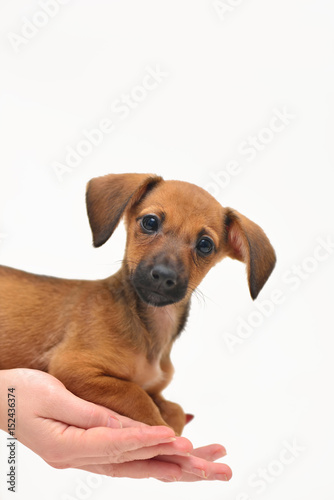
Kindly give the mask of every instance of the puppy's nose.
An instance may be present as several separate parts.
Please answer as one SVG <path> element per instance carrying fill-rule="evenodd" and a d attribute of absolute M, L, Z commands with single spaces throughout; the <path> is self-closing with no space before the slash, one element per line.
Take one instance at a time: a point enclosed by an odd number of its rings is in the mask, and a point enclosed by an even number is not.
<path fill-rule="evenodd" d="M 171 290 L 176 286 L 177 282 L 177 276 L 176 272 L 172 269 L 162 264 L 158 264 L 153 267 L 150 274 L 153 281 L 160 287 L 165 290 Z"/>

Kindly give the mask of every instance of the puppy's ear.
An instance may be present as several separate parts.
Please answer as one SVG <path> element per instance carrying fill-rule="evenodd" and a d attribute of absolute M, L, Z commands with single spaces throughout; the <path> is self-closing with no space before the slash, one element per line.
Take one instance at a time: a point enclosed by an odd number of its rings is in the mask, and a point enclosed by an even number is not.
<path fill-rule="evenodd" d="M 252 299 L 256 298 L 269 277 L 276 263 L 276 257 L 275 252 L 269 240 L 262 229 L 256 224 L 238 212 L 226 207 L 224 217 L 224 232 L 227 255 L 232 258 L 246 263 L 249 287 Z"/>
<path fill-rule="evenodd" d="M 162 178 L 154 175 L 146 174 L 112 174 L 92 179 L 87 185 L 86 196 L 86 203 L 88 216 L 93 236 L 93 243 L 96 248 L 103 245 L 109 238 L 116 228 L 126 208 L 131 206 L 142 198 L 144 194 L 154 187 Z"/>

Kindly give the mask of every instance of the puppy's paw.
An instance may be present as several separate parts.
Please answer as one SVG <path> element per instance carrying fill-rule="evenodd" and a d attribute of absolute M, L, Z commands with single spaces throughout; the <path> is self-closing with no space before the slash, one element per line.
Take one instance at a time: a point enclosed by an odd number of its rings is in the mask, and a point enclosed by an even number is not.
<path fill-rule="evenodd" d="M 182 433 L 183 429 L 187 422 L 187 417 L 183 410 L 181 406 L 175 403 L 168 401 L 164 400 L 160 400 L 157 404 L 158 404 L 160 411 L 162 417 L 170 427 L 172 427 L 176 434 L 180 436 Z"/>

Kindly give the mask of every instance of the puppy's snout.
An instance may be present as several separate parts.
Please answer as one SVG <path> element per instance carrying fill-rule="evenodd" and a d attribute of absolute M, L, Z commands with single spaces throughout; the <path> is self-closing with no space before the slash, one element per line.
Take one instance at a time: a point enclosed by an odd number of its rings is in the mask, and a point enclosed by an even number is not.
<path fill-rule="evenodd" d="M 177 284 L 177 274 L 173 269 L 162 264 L 158 264 L 160 265 L 155 265 L 152 269 L 150 273 L 151 278 L 155 283 L 160 288 L 165 291 L 172 290 Z"/>
<path fill-rule="evenodd" d="M 132 281 L 135 289 L 140 298 L 145 302 L 151 305 L 158 306 L 163 306 L 175 303 L 183 299 L 187 293 L 188 283 L 188 277 L 182 261 L 171 261 L 163 256 L 158 256 L 150 261 L 142 260 L 138 265 L 133 275 Z"/>

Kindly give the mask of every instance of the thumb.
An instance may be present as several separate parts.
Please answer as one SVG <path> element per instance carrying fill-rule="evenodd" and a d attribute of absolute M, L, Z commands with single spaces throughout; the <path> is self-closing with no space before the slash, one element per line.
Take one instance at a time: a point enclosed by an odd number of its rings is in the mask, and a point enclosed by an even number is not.
<path fill-rule="evenodd" d="M 122 428 L 121 422 L 114 413 L 112 413 L 106 408 L 84 400 L 76 396 L 62 386 L 58 386 L 54 392 L 54 396 L 45 410 L 45 414 L 42 416 L 57 420 L 69 425 L 84 429 L 87 429 L 95 427 L 108 427 L 118 429 Z"/>

